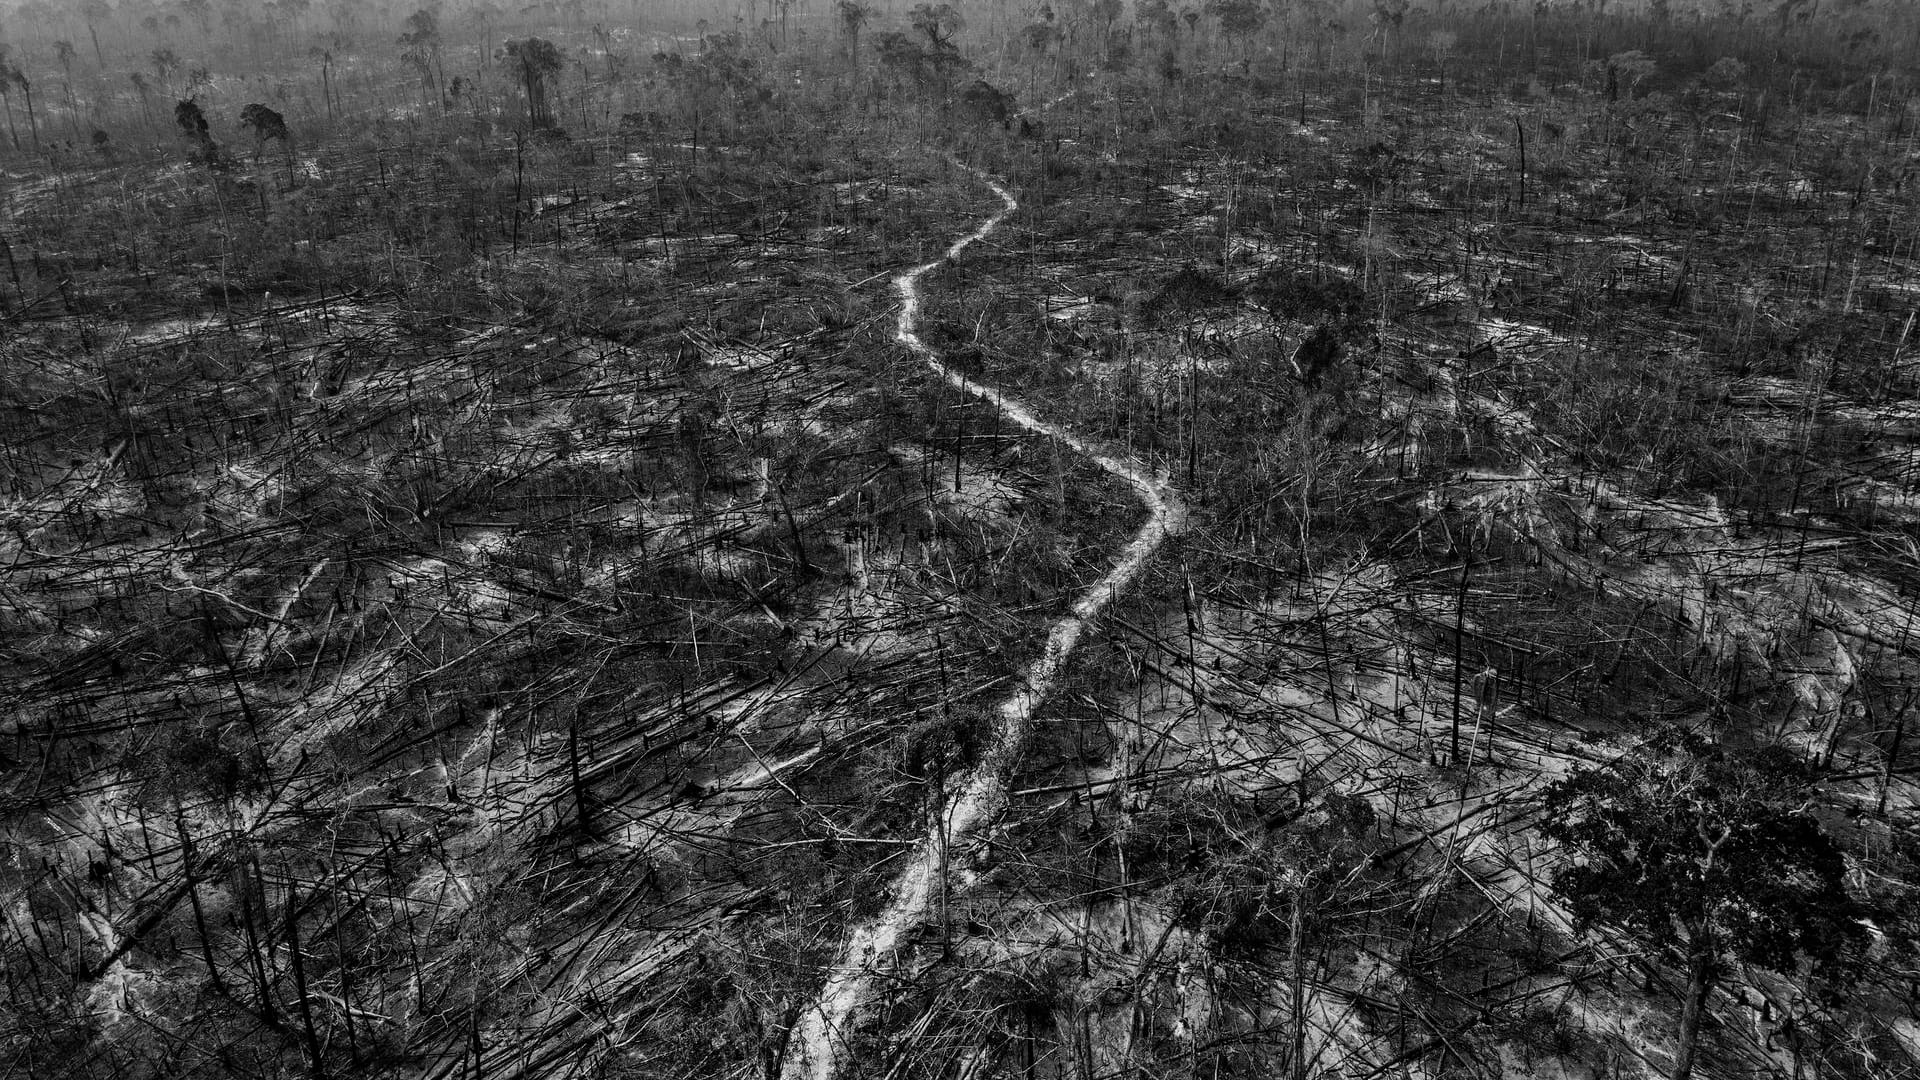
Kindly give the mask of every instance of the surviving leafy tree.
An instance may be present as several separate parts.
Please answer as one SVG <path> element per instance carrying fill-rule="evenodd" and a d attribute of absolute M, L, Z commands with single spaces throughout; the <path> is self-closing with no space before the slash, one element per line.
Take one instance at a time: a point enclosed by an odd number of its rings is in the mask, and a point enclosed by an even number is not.
<path fill-rule="evenodd" d="M 965 27 L 965 19 L 951 3 L 928 4 L 922 3 L 915 6 L 909 13 L 909 20 L 914 29 L 926 37 L 930 48 L 937 51 L 954 51 L 953 39 L 958 32 Z"/>
<path fill-rule="evenodd" d="M 1691 733 L 1662 732 L 1605 767 L 1579 770 L 1545 790 L 1541 831 L 1575 858 L 1554 877 L 1554 890 L 1568 902 L 1579 928 L 1606 923 L 1643 935 L 1685 964 L 1687 980 L 1671 1078 L 1686 1080 L 1692 1072 L 1703 1008 L 1724 964 L 1731 958 L 1787 974 L 1809 964 L 1817 977 L 1832 978 L 1858 961 L 1866 939 L 1860 906 L 1844 888 L 1844 854 L 1809 812 L 1812 770 L 1781 748 L 1731 752 Z"/>
<path fill-rule="evenodd" d="M 293 182 L 292 157 L 293 151 L 291 134 L 282 115 L 264 104 L 253 103 L 245 106 L 240 115 L 240 123 L 254 132 L 255 140 L 254 160 L 258 160 L 266 142 L 270 140 L 277 140 L 280 144 L 290 186 Z"/>
<path fill-rule="evenodd" d="M 849 0 L 838 0 L 834 8 L 845 40 L 849 67 L 857 68 L 859 40 L 861 29 L 871 17 L 872 10 L 869 6 Z"/>
<path fill-rule="evenodd" d="M 290 137 L 283 115 L 262 104 L 255 103 L 245 106 L 240 115 L 241 125 L 252 128 L 257 140 L 261 142 L 277 139 L 284 143 Z"/>
<path fill-rule="evenodd" d="M 563 60 L 559 50 L 552 42 L 538 37 L 509 41 L 503 47 L 503 58 L 509 71 L 523 87 L 527 99 L 529 126 L 536 131 L 554 128 L 555 123 L 549 97 L 552 84 L 563 68 Z"/>
<path fill-rule="evenodd" d="M 981 79 L 976 79 L 963 90 L 960 96 L 961 112 L 977 123 L 1007 126 L 1015 115 L 1015 105 L 1013 97 Z"/>
<path fill-rule="evenodd" d="M 924 48 L 908 35 L 895 31 L 888 31 L 875 36 L 875 50 L 882 65 L 896 86 L 944 95 L 957 74 L 970 68 L 969 62 L 957 50 L 941 48 Z"/>
<path fill-rule="evenodd" d="M 1252 47 L 1260 30 L 1266 25 L 1268 14 L 1267 9 L 1255 0 L 1207 0 L 1203 10 L 1217 19 L 1227 39 L 1240 43 L 1243 70 L 1250 61 Z"/>
<path fill-rule="evenodd" d="M 432 101 L 440 98 L 437 75 L 440 62 L 442 40 L 437 17 L 433 10 L 423 8 L 408 16 L 403 24 L 404 31 L 397 40 L 402 47 L 402 58 L 419 73 L 423 90 Z"/>
<path fill-rule="evenodd" d="M 175 112 L 175 120 L 184 137 L 194 144 L 195 151 L 211 161 L 215 154 L 215 145 L 210 135 L 209 126 L 203 112 L 194 98 L 177 101 Z"/>

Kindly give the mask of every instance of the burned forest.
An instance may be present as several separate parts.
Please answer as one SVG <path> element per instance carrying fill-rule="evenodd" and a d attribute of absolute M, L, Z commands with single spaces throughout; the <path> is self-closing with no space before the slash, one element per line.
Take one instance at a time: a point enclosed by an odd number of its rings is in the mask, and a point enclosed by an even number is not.
<path fill-rule="evenodd" d="M 31 1080 L 209 1078 L 560 1080 L 1920 1080 L 1920 9 L 1903 0 L 571 0 L 0 0 L 0 1075 Z"/>

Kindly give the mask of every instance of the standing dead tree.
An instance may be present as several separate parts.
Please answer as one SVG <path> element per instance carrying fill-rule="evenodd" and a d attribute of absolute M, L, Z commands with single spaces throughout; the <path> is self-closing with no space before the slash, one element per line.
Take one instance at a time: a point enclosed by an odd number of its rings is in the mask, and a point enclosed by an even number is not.
<path fill-rule="evenodd" d="M 31 141 L 37 151 L 40 145 L 38 134 L 37 116 L 33 101 L 31 81 L 23 69 L 17 66 L 7 67 L 4 56 L 0 53 L 0 96 L 8 96 L 8 113 L 10 126 L 12 121 L 10 99 L 6 92 L 8 88 L 18 88 L 23 95 L 30 128 Z M 17 149 L 17 133 L 13 137 Z"/>

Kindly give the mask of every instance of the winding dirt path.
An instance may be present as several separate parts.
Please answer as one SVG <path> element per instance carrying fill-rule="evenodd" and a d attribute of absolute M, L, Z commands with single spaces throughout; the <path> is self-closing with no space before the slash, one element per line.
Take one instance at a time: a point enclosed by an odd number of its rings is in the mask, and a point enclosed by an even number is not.
<path fill-rule="evenodd" d="M 1052 623 L 1042 654 L 1023 672 L 1018 687 L 998 705 L 992 739 L 976 768 L 945 794 L 945 814 L 915 849 L 911 861 L 891 888 L 889 903 L 876 917 L 852 930 L 829 972 L 817 1001 L 802 1014 L 792 1033 L 782 1076 L 788 1080 L 832 1080 L 840 1074 L 858 1012 L 872 996 L 873 985 L 910 935 L 929 920 L 939 893 L 946 853 L 963 851 L 976 833 L 996 818 L 1006 804 L 1008 783 L 1027 742 L 1034 718 L 1084 631 L 1141 572 L 1165 541 L 1184 527 L 1186 510 L 1166 477 L 1135 458 L 1109 453 L 1068 429 L 1039 419 L 1026 405 L 997 388 L 974 381 L 946 364 L 916 331 L 922 297 L 918 280 L 993 232 L 1019 205 L 1011 193 L 991 177 L 969 168 L 1002 199 L 1002 208 L 953 244 L 939 258 L 898 275 L 893 282 L 902 299 L 895 338 L 952 385 L 991 404 L 1015 425 L 1058 440 L 1130 486 L 1149 515 L 1106 574 L 1078 595 L 1069 613 Z"/>

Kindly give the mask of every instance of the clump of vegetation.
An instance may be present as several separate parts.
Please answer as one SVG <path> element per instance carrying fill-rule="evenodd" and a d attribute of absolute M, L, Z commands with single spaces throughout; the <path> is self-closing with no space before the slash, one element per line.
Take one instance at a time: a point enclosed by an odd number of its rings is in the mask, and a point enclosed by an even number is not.
<path fill-rule="evenodd" d="M 1671 1078 L 1685 1080 L 1693 1071 L 1707 998 L 1729 962 L 1737 960 L 1789 975 L 1809 965 L 1815 978 L 1831 988 L 1860 964 L 1866 943 L 1865 908 L 1848 892 L 1846 854 L 1809 811 L 1816 777 L 1805 763 L 1776 747 L 1732 753 L 1686 733 L 1664 731 L 1603 768 L 1581 770 L 1543 791 L 1541 832 L 1577 860 L 1553 879 L 1581 928 L 1603 923 L 1625 928 L 1680 957 L 1687 974 Z"/>

